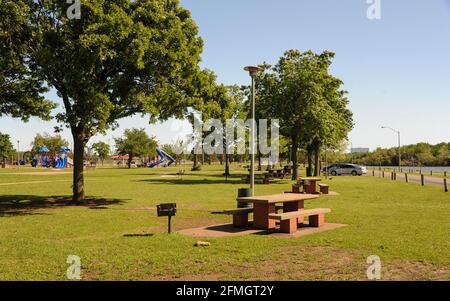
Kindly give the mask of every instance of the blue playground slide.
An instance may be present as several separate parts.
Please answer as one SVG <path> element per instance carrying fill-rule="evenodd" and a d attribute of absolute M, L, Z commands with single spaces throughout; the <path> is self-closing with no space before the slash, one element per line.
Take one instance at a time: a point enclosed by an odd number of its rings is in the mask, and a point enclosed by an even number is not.
<path fill-rule="evenodd" d="M 168 154 L 160 149 L 158 148 L 157 147 L 156 151 L 161 160 L 156 161 L 151 164 L 150 164 L 149 168 L 153 168 L 163 163 L 168 160 L 169 161 L 167 165 L 167 166 L 171 166 L 172 164 L 176 162 L 176 160 Z"/>
<path fill-rule="evenodd" d="M 56 163 L 55 168 L 58 168 L 62 169 L 66 168 L 67 164 L 67 157 L 63 157 L 65 158 L 60 158 Z"/>
<path fill-rule="evenodd" d="M 66 147 L 61 147 L 61 150 L 59 154 L 58 155 L 57 160 L 55 164 L 55 168 L 64 169 L 67 167 L 68 159 L 67 153 L 71 150 Z"/>

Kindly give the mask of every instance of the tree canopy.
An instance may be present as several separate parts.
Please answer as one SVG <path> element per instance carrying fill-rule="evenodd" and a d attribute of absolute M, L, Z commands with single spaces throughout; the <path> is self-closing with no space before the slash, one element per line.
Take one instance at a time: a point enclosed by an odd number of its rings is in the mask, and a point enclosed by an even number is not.
<path fill-rule="evenodd" d="M 2 94 L 11 95 L 12 107 L 29 102 L 48 106 L 42 95 L 49 88 L 54 88 L 63 102 L 63 111 L 56 115 L 57 120 L 70 128 L 74 139 L 74 178 L 73 187 L 74 201 L 82 201 L 85 195 L 84 188 L 83 165 L 84 148 L 91 137 L 117 126 L 117 120 L 136 114 L 147 114 L 152 121 L 165 120 L 173 116 L 182 117 L 195 102 L 198 84 L 201 79 L 198 65 L 203 43 L 198 36 L 198 29 L 189 11 L 179 6 L 179 0 L 111 0 L 107 1 L 87 0 L 82 2 L 82 15 L 80 19 L 69 19 L 66 14 L 69 5 L 66 0 L 34 1 L 30 0 L 2 0 L 2 8 L 9 12 L 6 18 L 2 18 L 2 28 L 14 29 L 9 33 L 1 36 L 0 45 L 6 45 L 2 52 L 8 52 L 7 60 L 14 60 L 1 75 Z"/>
<path fill-rule="evenodd" d="M 116 147 L 118 154 L 123 155 L 129 155 L 128 163 L 128 167 L 131 168 L 131 162 L 135 156 L 146 156 L 151 155 L 155 153 L 155 149 L 158 143 L 148 136 L 144 129 L 127 129 L 124 133 L 124 138 L 115 138 Z"/>
<path fill-rule="evenodd" d="M 42 147 L 45 147 L 49 149 L 51 153 L 55 154 L 61 150 L 61 147 L 69 147 L 69 142 L 63 138 L 59 135 L 51 135 L 47 133 L 43 133 L 45 134 L 37 134 L 34 138 L 32 144 L 32 153 L 37 154 Z"/>
<path fill-rule="evenodd" d="M 285 53 L 274 67 L 263 63 L 264 72 L 258 76 L 257 87 L 257 96 L 259 115 L 280 119 L 280 130 L 281 134 L 291 139 L 294 165 L 294 173 L 292 177 L 296 178 L 298 165 L 297 152 L 300 147 L 307 150 L 310 158 L 312 151 L 316 151 L 316 174 L 319 170 L 318 166 L 320 147 L 325 144 L 331 146 L 336 146 L 345 138 L 353 126 L 351 112 L 347 107 L 349 101 L 345 96 L 346 92 L 341 89 L 342 81 L 331 75 L 329 71 L 335 53 L 327 51 L 317 55 L 311 51 L 301 52 L 297 50 L 290 50 Z"/>
<path fill-rule="evenodd" d="M 14 149 L 12 144 L 10 140 L 10 136 L 7 134 L 1 133 L 0 131 L 0 160 L 4 161 L 7 158 L 12 154 L 14 153 Z"/>
<path fill-rule="evenodd" d="M 2 0 L 0 7 L 0 98 L 0 116 L 5 115 L 21 119 L 26 121 L 32 116 L 36 116 L 46 120 L 50 119 L 51 110 L 55 108 L 56 104 L 44 98 L 43 94 L 49 90 L 42 76 L 37 76 L 29 67 L 29 53 L 32 46 L 30 42 L 33 38 L 33 32 L 29 27 L 32 1 L 12 1 Z"/>
<path fill-rule="evenodd" d="M 102 163 L 103 165 L 104 160 L 105 160 L 109 157 L 110 153 L 110 147 L 107 143 L 103 142 L 97 142 L 92 145 L 92 147 L 95 151 L 99 159 L 100 159 Z"/>
<path fill-rule="evenodd" d="M 450 166 L 450 143 L 441 143 L 434 145 L 426 143 L 418 143 L 411 145 L 406 145 L 401 147 L 402 159 L 402 166 Z M 398 166 L 398 147 L 388 149 L 380 148 L 368 153 L 359 153 L 350 155 L 355 163 L 373 166 Z M 349 161 L 350 154 L 347 159 Z"/>

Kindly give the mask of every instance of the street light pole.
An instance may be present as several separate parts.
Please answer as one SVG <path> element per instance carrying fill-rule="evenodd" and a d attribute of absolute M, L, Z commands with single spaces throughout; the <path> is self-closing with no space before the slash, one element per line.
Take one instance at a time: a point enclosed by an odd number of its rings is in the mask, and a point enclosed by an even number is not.
<path fill-rule="evenodd" d="M 17 140 L 17 167 L 20 168 L 20 142 L 21 141 Z"/>
<path fill-rule="evenodd" d="M 399 171 L 401 171 L 402 164 L 401 161 L 401 133 L 400 131 L 387 126 L 383 126 L 382 128 L 384 129 L 388 129 L 396 133 L 397 133 L 398 137 L 398 154 L 399 164 L 398 162 L 399 167 Z"/>
<path fill-rule="evenodd" d="M 252 197 L 255 193 L 255 176 L 254 172 L 255 160 L 255 125 L 256 121 L 255 112 L 255 92 L 256 88 L 255 87 L 256 75 L 264 69 L 254 66 L 248 66 L 243 69 L 249 72 L 252 80 L 251 93 L 252 97 L 252 109 L 251 132 L 251 151 L 250 149 L 251 154 L 250 175 L 250 186 Z"/>

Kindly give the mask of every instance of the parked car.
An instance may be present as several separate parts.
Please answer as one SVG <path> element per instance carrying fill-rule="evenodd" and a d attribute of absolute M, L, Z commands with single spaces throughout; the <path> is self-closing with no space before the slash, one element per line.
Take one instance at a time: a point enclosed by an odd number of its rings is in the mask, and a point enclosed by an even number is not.
<path fill-rule="evenodd" d="M 328 174 L 332 175 L 333 176 L 350 175 L 355 176 L 362 176 L 363 174 L 367 174 L 367 167 L 349 163 L 344 163 L 342 164 L 333 164 L 329 166 L 328 167 Z M 324 172 L 326 172 L 326 169 L 324 169 Z"/>

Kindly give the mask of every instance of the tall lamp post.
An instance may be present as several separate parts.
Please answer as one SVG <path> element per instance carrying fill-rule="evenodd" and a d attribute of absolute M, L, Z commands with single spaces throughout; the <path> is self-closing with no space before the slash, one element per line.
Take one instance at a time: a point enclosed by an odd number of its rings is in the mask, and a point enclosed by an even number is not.
<path fill-rule="evenodd" d="M 396 133 L 397 133 L 398 137 L 398 148 L 399 170 L 400 172 L 402 164 L 401 163 L 401 133 L 400 131 L 387 126 L 382 126 L 382 129 L 388 129 Z"/>
<path fill-rule="evenodd" d="M 17 167 L 20 168 L 20 142 L 21 141 L 17 140 Z"/>
<path fill-rule="evenodd" d="M 251 132 L 251 151 L 250 149 L 251 154 L 250 175 L 250 187 L 252 196 L 254 196 L 255 188 L 255 176 L 254 172 L 255 158 L 255 125 L 256 121 L 255 112 L 255 87 L 256 75 L 264 69 L 256 66 L 248 66 L 243 69 L 249 72 L 252 82 L 251 92 L 252 98 L 252 109 Z"/>

